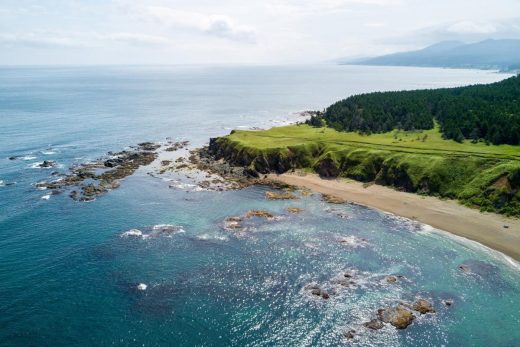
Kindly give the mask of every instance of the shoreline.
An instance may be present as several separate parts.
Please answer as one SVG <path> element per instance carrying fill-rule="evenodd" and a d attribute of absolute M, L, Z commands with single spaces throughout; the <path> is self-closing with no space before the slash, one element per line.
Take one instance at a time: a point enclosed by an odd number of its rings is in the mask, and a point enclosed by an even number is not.
<path fill-rule="evenodd" d="M 269 174 L 268 179 L 282 182 L 291 185 L 303 187 L 319 193 L 335 196 L 348 201 L 363 205 L 423 223 L 445 232 L 477 242 L 494 250 L 501 252 L 515 260 L 520 262 L 520 220 L 506 217 L 501 215 L 490 213 L 483 213 L 477 210 L 462 205 L 453 200 L 441 200 L 437 198 L 399 191 L 383 186 L 374 184 L 366 187 L 362 183 L 354 181 L 345 181 L 324 179 L 315 174 L 308 174 L 302 175 L 285 173 L 280 175 Z"/>

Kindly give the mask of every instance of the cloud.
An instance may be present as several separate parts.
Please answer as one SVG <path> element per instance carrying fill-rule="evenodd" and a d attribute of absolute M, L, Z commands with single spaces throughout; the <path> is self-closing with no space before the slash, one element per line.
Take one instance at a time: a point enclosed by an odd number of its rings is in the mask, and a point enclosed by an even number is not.
<path fill-rule="evenodd" d="M 0 45 L 7 46 L 13 46 L 35 48 L 46 48 L 50 49 L 57 48 L 69 48 L 94 47 L 107 42 L 124 44 L 132 46 L 164 46 L 173 44 L 171 39 L 167 37 L 125 32 L 105 33 L 79 33 L 75 32 L 61 33 L 56 33 L 36 32 L 34 33 L 14 33 L 0 34 Z"/>
<path fill-rule="evenodd" d="M 105 40 L 133 45 L 140 46 L 138 45 L 149 46 L 155 46 L 168 45 L 172 44 L 172 40 L 170 38 L 162 36 L 149 35 L 137 33 L 129 33 L 123 32 L 121 33 L 114 33 L 98 35 L 96 36 L 101 40 Z"/>
<path fill-rule="evenodd" d="M 64 36 L 59 34 L 45 33 L 9 33 L 7 34 L 0 34 L 0 45 L 33 47 L 38 48 L 54 48 L 58 47 L 65 48 L 69 48 L 83 46 L 80 42 L 72 37 Z"/>
<path fill-rule="evenodd" d="M 249 27 L 237 25 L 232 19 L 226 16 L 216 15 L 207 15 L 195 12 L 182 11 L 166 7 L 152 6 L 146 8 L 146 15 L 150 18 L 172 27 L 176 27 L 197 32 L 203 34 L 216 37 L 224 38 L 235 41 L 247 43 L 256 43 L 256 33 L 254 29 Z"/>
<path fill-rule="evenodd" d="M 497 32 L 497 28 L 494 24 L 488 23 L 477 23 L 470 21 L 462 21 L 451 25 L 447 28 L 447 32 L 453 33 L 472 34 L 489 34 Z"/>

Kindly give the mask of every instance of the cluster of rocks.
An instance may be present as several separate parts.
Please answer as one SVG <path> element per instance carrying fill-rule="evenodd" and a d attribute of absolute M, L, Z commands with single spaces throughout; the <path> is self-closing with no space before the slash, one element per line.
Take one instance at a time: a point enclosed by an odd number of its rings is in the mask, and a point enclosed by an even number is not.
<path fill-rule="evenodd" d="M 423 315 L 429 313 L 436 313 L 432 303 L 425 299 L 419 298 L 413 303 L 409 303 L 403 302 L 399 303 L 395 306 L 388 307 L 379 309 L 377 312 L 377 317 L 363 324 L 366 327 L 373 330 L 382 329 L 386 324 L 390 324 L 398 329 L 406 329 L 416 318 L 417 314 Z"/>
<path fill-rule="evenodd" d="M 327 283 L 319 284 L 315 282 L 310 283 L 304 286 L 303 290 L 305 292 L 313 297 L 321 298 L 322 299 L 327 300 L 333 296 L 337 295 L 341 289 L 352 288 L 357 288 L 357 282 L 355 278 L 355 273 L 351 271 L 347 271 L 337 275 L 333 278 Z"/>
<path fill-rule="evenodd" d="M 68 188 L 73 188 L 68 195 L 75 200 L 82 201 L 92 201 L 98 196 L 118 187 L 120 180 L 134 173 L 139 167 L 151 164 L 158 156 L 157 151 L 162 145 L 149 142 L 145 142 L 139 144 L 131 150 L 125 150 L 117 153 L 109 152 L 109 158 L 100 159 L 92 163 L 84 163 L 70 169 L 69 174 L 61 174 L 54 171 L 53 176 L 59 176 L 59 178 L 53 181 L 36 183 L 36 187 L 40 189 L 48 189 L 53 190 L 52 194 L 57 194 Z M 55 163 L 51 161 L 44 161 L 41 167 L 52 167 Z"/>
<path fill-rule="evenodd" d="M 207 147 L 200 148 L 190 151 L 189 162 L 193 168 L 218 176 L 223 178 L 222 182 L 226 182 L 226 189 L 240 189 L 248 187 L 257 183 L 258 180 L 248 172 L 247 168 L 232 165 L 222 158 L 218 160 L 209 152 Z"/>
<path fill-rule="evenodd" d="M 405 329 L 412 324 L 415 319 L 419 316 L 429 314 L 435 314 L 436 311 L 431 301 L 418 297 L 412 302 L 401 302 L 378 309 L 373 318 L 359 325 L 361 327 L 370 331 L 383 329 L 385 326 L 389 325 L 397 329 Z M 347 270 L 337 275 L 330 280 L 319 284 L 315 282 L 311 282 L 303 287 L 303 293 L 319 300 L 331 300 L 345 290 L 353 290 L 366 286 L 366 278 L 371 278 L 370 274 L 359 273 L 357 270 Z M 406 278 L 402 275 L 387 275 L 380 281 L 373 282 L 376 286 L 385 283 L 392 285 Z M 357 330 L 349 328 L 344 333 L 345 338 L 352 339 L 356 336 Z M 447 306 L 451 306 L 451 301 L 447 300 L 442 302 Z"/>
<path fill-rule="evenodd" d="M 37 165 L 38 167 L 43 168 L 53 168 L 57 165 L 55 161 L 49 160 L 44 160 L 43 162 Z"/>
<path fill-rule="evenodd" d="M 176 142 L 172 142 L 170 141 L 167 148 L 165 148 L 165 151 L 169 152 L 173 152 L 184 148 L 188 146 L 189 145 L 189 141 Z"/>
<path fill-rule="evenodd" d="M 240 230 L 241 231 L 245 231 L 248 229 L 244 225 L 247 219 L 256 218 L 261 218 L 269 220 L 273 220 L 275 216 L 270 212 L 262 210 L 251 210 L 240 216 L 232 216 L 225 218 L 223 226 L 225 230 L 232 231 Z"/>
<path fill-rule="evenodd" d="M 223 224 L 223 228 L 228 231 L 248 231 L 252 225 L 250 219 L 262 219 L 272 221 L 279 219 L 281 217 L 276 216 L 272 213 L 268 211 L 262 210 L 250 210 L 240 216 L 230 216 L 225 218 Z M 286 211 L 290 214 L 300 214 L 303 210 L 302 208 L 294 207 L 288 207 Z"/>

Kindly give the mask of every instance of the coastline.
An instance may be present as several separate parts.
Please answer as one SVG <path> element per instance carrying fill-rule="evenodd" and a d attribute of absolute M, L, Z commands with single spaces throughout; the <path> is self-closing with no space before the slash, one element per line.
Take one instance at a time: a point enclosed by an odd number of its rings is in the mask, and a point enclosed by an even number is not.
<path fill-rule="evenodd" d="M 490 213 L 483 213 L 475 209 L 463 206 L 453 200 L 443 200 L 433 197 L 398 191 L 381 185 L 372 185 L 365 187 L 362 183 L 354 181 L 342 181 L 334 179 L 324 179 L 315 174 L 308 174 L 302 175 L 285 173 L 280 175 L 274 174 L 268 174 L 268 179 L 282 182 L 288 184 L 307 188 L 313 191 L 338 197 L 347 201 L 363 205 L 417 221 L 458 236 L 477 242 L 500 252 L 520 262 L 520 220 L 506 217 L 501 215 Z"/>

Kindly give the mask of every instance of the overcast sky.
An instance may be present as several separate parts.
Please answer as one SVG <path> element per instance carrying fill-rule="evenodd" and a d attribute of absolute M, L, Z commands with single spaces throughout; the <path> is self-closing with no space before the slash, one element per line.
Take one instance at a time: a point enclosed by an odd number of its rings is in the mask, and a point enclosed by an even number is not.
<path fill-rule="evenodd" d="M 0 0 L 0 64 L 213 64 L 217 63 L 266 64 L 306 63 L 326 61 L 340 57 L 370 56 L 422 47 L 443 40 L 475 41 L 487 38 L 520 38 L 520 0 L 265 0 L 261 1 L 243 0 L 8 0 Z"/>

